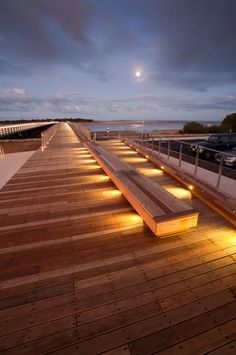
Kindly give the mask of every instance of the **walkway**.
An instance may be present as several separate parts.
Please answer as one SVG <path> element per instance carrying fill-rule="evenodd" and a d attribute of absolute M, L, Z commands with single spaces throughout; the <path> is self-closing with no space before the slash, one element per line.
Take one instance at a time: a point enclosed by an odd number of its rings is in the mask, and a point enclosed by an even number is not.
<path fill-rule="evenodd" d="M 236 306 L 236 234 L 234 229 L 217 215 L 202 205 L 201 226 L 193 231 L 160 240 L 153 235 L 83 147 L 66 123 L 56 134 L 45 151 L 37 151 L 0 192 L 0 270 L 1 275 L 0 316 L 0 348 L 3 354 L 94 354 L 105 353 L 110 355 L 121 354 L 149 354 L 154 352 L 188 354 L 209 352 L 229 354 L 235 352 Z M 149 175 L 161 176 L 160 172 L 142 161 L 142 170 L 147 169 Z M 133 157 L 131 149 L 122 146 L 116 148 L 127 152 L 126 157 Z M 172 184 L 167 176 L 163 176 L 162 184 Z M 192 205 L 197 205 L 196 199 L 190 199 Z"/>
<path fill-rule="evenodd" d="M 25 163 L 34 153 L 34 151 L 28 151 L 26 152 L 22 152 L 6 154 L 4 156 L 0 157 L 0 190 L 11 178 Z"/>

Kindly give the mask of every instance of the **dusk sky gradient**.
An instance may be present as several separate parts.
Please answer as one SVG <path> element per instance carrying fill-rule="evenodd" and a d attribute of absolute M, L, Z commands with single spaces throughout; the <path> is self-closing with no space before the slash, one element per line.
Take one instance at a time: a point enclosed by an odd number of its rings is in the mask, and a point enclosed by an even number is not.
<path fill-rule="evenodd" d="M 0 0 L 0 119 L 79 117 L 92 118 L 100 120 L 116 119 L 177 120 L 222 120 L 226 114 L 236 111 L 236 28 L 235 24 L 236 0 Z M 141 78 L 135 77 L 135 70 L 141 70 Z"/>

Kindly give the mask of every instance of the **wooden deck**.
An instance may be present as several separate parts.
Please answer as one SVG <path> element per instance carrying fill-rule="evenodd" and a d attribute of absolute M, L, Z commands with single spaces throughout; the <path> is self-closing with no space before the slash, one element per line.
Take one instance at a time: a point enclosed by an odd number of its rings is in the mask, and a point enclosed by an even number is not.
<path fill-rule="evenodd" d="M 2 354 L 97 354 L 104 353 L 108 355 L 149 354 L 155 353 L 166 354 L 234 354 L 236 346 L 236 233 L 233 227 L 179 186 L 170 178 L 144 160 L 130 160 L 140 157 L 130 149 L 115 142 L 108 147 L 166 188 L 182 197 L 194 208 L 200 212 L 199 227 L 195 230 L 165 239 L 157 239 L 150 231 L 84 148 L 70 128 L 65 124 L 56 134 L 44 152 L 37 151 L 0 192 L 0 271 L 1 275 L 0 316 L 0 350 Z"/>

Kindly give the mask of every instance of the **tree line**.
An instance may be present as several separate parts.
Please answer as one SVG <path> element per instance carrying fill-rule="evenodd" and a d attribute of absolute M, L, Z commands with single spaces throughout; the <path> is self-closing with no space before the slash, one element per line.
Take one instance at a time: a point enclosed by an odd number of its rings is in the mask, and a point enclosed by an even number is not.
<path fill-rule="evenodd" d="M 77 118 L 62 118 L 54 119 L 48 118 L 46 119 L 28 119 L 10 120 L 0 120 L 0 125 L 3 124 L 11 124 L 28 123 L 46 122 L 56 121 L 59 122 L 64 122 L 68 121 L 75 122 L 81 122 L 90 123 L 95 121 L 93 119 Z"/>
<path fill-rule="evenodd" d="M 185 124 L 182 130 L 180 130 L 180 133 L 186 134 L 205 133 L 236 133 L 236 112 L 226 115 L 220 125 L 209 125 L 211 126 L 201 124 L 201 123 L 193 121 Z"/>

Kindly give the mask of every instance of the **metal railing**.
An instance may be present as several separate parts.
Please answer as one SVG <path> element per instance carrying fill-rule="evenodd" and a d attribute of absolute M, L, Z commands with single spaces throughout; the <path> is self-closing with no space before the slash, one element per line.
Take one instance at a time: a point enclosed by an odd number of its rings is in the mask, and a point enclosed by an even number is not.
<path fill-rule="evenodd" d="M 226 167 L 226 157 L 230 157 L 235 158 L 235 155 L 231 154 L 226 151 L 219 151 L 212 149 L 199 146 L 195 143 L 189 143 L 184 141 L 178 140 L 173 140 L 175 141 L 160 138 L 157 140 L 152 139 L 151 141 L 137 140 L 130 139 L 127 137 L 119 137 L 128 143 L 128 144 L 135 143 L 140 147 L 146 148 L 149 152 L 152 151 L 158 156 L 163 158 L 168 161 L 172 160 L 176 166 L 182 167 L 183 163 L 188 163 L 192 165 L 192 175 L 196 177 L 200 175 L 200 168 L 206 169 L 213 172 L 217 174 L 217 178 L 215 182 L 215 187 L 218 188 L 220 187 L 221 179 L 223 175 L 228 177 L 232 179 L 236 179 L 236 170 L 228 167 Z M 193 156 L 191 148 L 192 144 L 196 144 L 196 149 Z M 212 160 L 206 159 L 202 159 L 203 152 L 205 156 L 210 156 Z M 215 157 L 217 153 L 217 162 Z"/>
<path fill-rule="evenodd" d="M 5 153 L 3 148 L 0 144 L 0 157 L 4 157 Z"/>
<path fill-rule="evenodd" d="M 0 137 L 5 137 L 20 132 L 35 128 L 53 124 L 56 122 L 52 121 L 54 122 L 46 122 L 28 123 L 14 124 L 10 124 L 0 125 Z"/>
<path fill-rule="evenodd" d="M 55 124 L 49 128 L 45 131 L 41 133 L 41 150 L 44 151 L 51 140 L 58 129 L 59 123 Z"/>
<path fill-rule="evenodd" d="M 91 135 L 91 133 L 89 129 L 82 125 L 78 123 L 70 122 L 68 122 L 68 123 L 72 129 L 76 132 L 81 140 L 92 140 Z"/>

